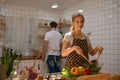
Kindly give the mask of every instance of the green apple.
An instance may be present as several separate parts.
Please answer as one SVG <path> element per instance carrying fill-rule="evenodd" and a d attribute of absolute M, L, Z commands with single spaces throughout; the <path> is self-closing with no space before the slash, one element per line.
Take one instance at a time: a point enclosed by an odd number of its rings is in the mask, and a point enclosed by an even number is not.
<path fill-rule="evenodd" d="M 62 78 L 63 77 L 73 78 L 75 76 L 70 73 L 70 69 L 68 68 L 64 69 L 66 68 L 63 68 L 61 74 L 62 74 Z"/>

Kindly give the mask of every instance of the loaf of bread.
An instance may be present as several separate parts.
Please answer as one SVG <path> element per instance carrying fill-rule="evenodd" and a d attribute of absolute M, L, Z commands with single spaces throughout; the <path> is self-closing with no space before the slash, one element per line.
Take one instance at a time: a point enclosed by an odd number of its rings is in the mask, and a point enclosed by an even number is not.
<path fill-rule="evenodd" d="M 120 75 L 114 75 L 106 74 L 102 73 L 104 74 L 99 74 L 91 75 L 87 75 L 78 77 L 77 80 L 120 80 Z"/>
<path fill-rule="evenodd" d="M 120 75 L 111 75 L 109 76 L 108 76 L 104 79 L 107 80 L 120 80 Z"/>
<path fill-rule="evenodd" d="M 103 80 L 108 76 L 110 75 L 108 74 L 97 74 L 93 75 L 87 75 L 78 77 L 77 80 Z"/>

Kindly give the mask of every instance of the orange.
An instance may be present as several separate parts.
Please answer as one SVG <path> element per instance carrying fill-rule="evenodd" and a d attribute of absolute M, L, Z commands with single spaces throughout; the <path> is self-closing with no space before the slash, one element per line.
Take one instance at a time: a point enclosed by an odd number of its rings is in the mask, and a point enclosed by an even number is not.
<path fill-rule="evenodd" d="M 80 75 L 79 74 L 79 71 L 77 67 L 72 67 L 70 71 L 70 73 L 76 76 Z"/>

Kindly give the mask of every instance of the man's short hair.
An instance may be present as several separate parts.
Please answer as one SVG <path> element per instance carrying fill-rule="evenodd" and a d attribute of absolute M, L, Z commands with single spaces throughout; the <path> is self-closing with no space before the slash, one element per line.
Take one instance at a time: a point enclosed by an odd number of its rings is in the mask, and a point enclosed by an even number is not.
<path fill-rule="evenodd" d="M 57 23 L 55 21 L 51 21 L 53 22 L 50 22 L 50 27 L 56 28 L 57 27 Z"/>

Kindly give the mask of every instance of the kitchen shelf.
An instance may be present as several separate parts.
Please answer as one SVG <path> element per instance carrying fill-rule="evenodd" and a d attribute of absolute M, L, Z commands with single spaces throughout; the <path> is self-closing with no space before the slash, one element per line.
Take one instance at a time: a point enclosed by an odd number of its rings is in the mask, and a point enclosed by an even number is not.
<path fill-rule="evenodd" d="M 70 24 L 62 24 L 61 28 L 62 27 L 70 27 L 72 25 Z"/>
<path fill-rule="evenodd" d="M 42 47 L 44 39 L 46 32 L 48 32 L 50 30 L 50 26 L 47 24 L 51 21 L 46 21 L 48 20 L 42 22 L 41 20 L 38 24 L 38 29 L 36 35 L 36 45 L 34 46 L 39 47 L 39 50 L 42 50 Z"/>
<path fill-rule="evenodd" d="M 6 25 L 5 24 L 7 23 L 3 22 L 0 22 L 0 24 Z"/>
<path fill-rule="evenodd" d="M 0 42 L 4 40 L 5 38 L 6 29 L 6 25 L 5 16 L 1 15 L 0 16 Z"/>
<path fill-rule="evenodd" d="M 22 57 L 21 60 L 35 60 L 36 58 L 35 56 L 31 57 Z M 41 55 L 38 59 L 37 57 L 37 60 L 38 60 L 42 59 Z"/>

